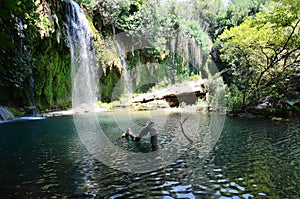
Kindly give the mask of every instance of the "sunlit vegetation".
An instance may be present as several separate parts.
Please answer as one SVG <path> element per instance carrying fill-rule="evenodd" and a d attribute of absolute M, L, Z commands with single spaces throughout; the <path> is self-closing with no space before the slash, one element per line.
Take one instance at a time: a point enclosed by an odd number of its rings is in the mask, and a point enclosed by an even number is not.
<path fill-rule="evenodd" d="M 194 76 L 201 78 L 209 78 L 207 89 L 220 87 L 219 91 L 211 96 L 208 102 L 212 104 L 217 103 L 219 95 L 227 97 L 227 107 L 231 110 L 236 110 L 247 107 L 262 97 L 271 96 L 285 100 L 295 100 L 299 95 L 300 84 L 299 80 L 300 44 L 300 21 L 299 2 L 291 0 L 246 0 L 240 1 L 236 0 L 224 1 L 219 0 L 207 1 L 201 0 L 185 1 L 115 0 L 77 0 L 89 19 L 92 27 L 98 67 L 101 75 L 98 83 L 101 91 L 98 95 L 103 102 L 110 102 L 115 100 L 116 84 L 121 79 L 122 69 L 118 53 L 114 46 L 113 39 L 116 34 L 126 33 L 127 37 L 123 45 L 131 47 L 125 54 L 125 58 L 132 76 L 132 81 L 137 93 L 147 92 L 154 87 L 166 87 L 172 84 L 187 80 Z M 71 80 L 70 55 L 64 23 L 65 8 L 64 1 L 56 0 L 52 1 L 42 0 L 14 0 L 1 2 L 0 13 L 0 103 L 17 107 L 30 106 L 36 106 L 40 109 L 64 109 L 71 106 Z M 210 70 L 210 65 L 214 61 L 222 77 Z M 220 78 L 226 81 L 221 86 Z M 198 103 L 203 105 L 203 100 Z M 121 90 L 116 92 L 122 94 Z"/>

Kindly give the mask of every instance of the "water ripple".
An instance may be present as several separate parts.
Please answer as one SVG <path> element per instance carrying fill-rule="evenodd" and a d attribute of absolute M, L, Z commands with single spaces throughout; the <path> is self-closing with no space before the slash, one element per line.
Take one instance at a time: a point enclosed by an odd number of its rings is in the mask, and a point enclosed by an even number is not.
<path fill-rule="evenodd" d="M 74 199 L 91 198 L 233 198 L 292 198 L 299 195 L 300 173 L 300 124 L 279 124 L 268 121 L 228 119 L 221 137 L 214 150 L 204 159 L 199 157 L 199 143 L 188 146 L 184 153 L 167 167 L 156 171 L 140 174 L 120 172 L 103 165 L 87 152 L 70 126 L 66 129 L 66 124 L 71 120 L 67 118 L 60 118 L 60 120 L 45 120 L 43 125 L 50 125 L 46 128 L 35 126 L 36 131 L 27 123 L 15 124 L 9 128 L 16 129 L 4 134 L 0 128 L 0 155 L 4 161 L 0 161 L 0 195 L 4 197 L 19 198 L 70 198 Z"/>

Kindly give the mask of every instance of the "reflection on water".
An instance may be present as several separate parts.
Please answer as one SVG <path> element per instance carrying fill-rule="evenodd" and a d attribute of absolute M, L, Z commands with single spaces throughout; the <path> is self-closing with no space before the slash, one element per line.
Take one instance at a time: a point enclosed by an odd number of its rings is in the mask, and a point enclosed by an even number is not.
<path fill-rule="evenodd" d="M 223 114 L 216 114 L 204 115 L 195 112 L 191 113 L 184 111 L 171 112 L 167 111 L 133 112 L 122 111 L 122 112 L 103 113 L 99 115 L 99 119 L 96 119 L 94 114 L 86 115 L 81 115 L 74 117 L 74 121 L 77 132 L 82 142 L 90 153 L 97 159 L 109 167 L 126 172 L 143 173 L 153 171 L 159 169 L 164 168 L 177 159 L 188 150 L 187 146 L 191 143 L 198 147 L 198 156 L 205 157 L 212 149 L 218 139 L 222 129 L 225 117 Z M 137 135 L 141 129 L 143 129 L 150 119 L 155 123 L 155 127 L 158 132 L 158 143 L 160 150 L 152 152 L 149 141 L 150 137 L 149 134 L 138 143 L 134 142 L 130 144 L 129 140 L 123 141 L 119 139 L 123 131 L 130 127 Z M 151 118 L 149 115 L 151 112 Z"/>
<path fill-rule="evenodd" d="M 199 157 L 199 144 L 187 145 L 185 152 L 168 166 L 159 170 L 141 174 L 129 173 L 118 171 L 105 166 L 91 155 L 82 144 L 77 134 L 71 117 L 61 117 L 38 121 L 22 121 L 14 123 L 0 124 L 0 196 L 5 198 L 9 196 L 13 198 L 43 197 L 96 198 L 223 198 L 255 198 L 259 196 L 273 198 L 291 198 L 299 196 L 300 173 L 300 126 L 297 122 L 285 123 L 277 123 L 266 120 L 246 120 L 235 118 L 226 118 L 224 129 L 216 146 L 205 159 Z M 124 120 L 124 126 L 108 115 L 99 116 L 106 134 L 112 142 L 127 150 L 148 150 L 148 142 L 146 138 L 141 145 L 126 140 L 116 141 L 115 137 L 119 136 L 127 125 Z M 175 131 L 171 126 L 165 131 L 156 126 L 161 133 L 160 145 L 166 146 L 168 142 L 174 138 L 166 132 Z M 139 131 L 138 127 L 148 121 L 149 117 L 141 115 L 132 118 L 136 126 L 135 132 Z M 204 124 L 209 120 L 208 115 L 201 115 Z"/>

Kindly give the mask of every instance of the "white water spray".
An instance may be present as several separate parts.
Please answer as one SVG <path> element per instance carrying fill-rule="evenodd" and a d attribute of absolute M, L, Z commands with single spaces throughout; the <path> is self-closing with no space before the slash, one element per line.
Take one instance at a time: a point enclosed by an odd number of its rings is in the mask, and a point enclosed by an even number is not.
<path fill-rule="evenodd" d="M 124 53 L 121 46 L 119 41 L 118 40 L 115 36 L 115 28 L 113 24 L 112 27 L 112 28 L 114 39 L 115 44 L 117 48 L 118 55 L 119 55 L 122 67 L 122 75 L 124 83 L 124 94 L 126 94 L 128 98 L 129 97 L 133 94 L 132 82 L 130 72 L 129 73 L 128 68 L 124 55 L 123 55 Z"/>
<path fill-rule="evenodd" d="M 122 48 L 121 48 L 119 43 L 117 42 L 119 41 L 115 41 L 117 48 L 119 56 L 121 61 L 123 71 L 122 75 L 123 73 L 124 83 L 124 92 L 127 96 L 131 96 L 133 94 L 132 83 L 129 71 L 128 72 L 128 68 L 124 57 L 123 54 Z"/>
<path fill-rule="evenodd" d="M 97 100 L 96 94 L 98 90 L 97 85 L 97 74 L 96 59 L 94 47 L 93 42 L 93 34 L 88 21 L 84 13 L 77 3 L 76 3 L 71 0 L 66 2 L 66 10 L 67 14 L 66 19 L 66 25 L 70 48 L 71 52 L 72 76 L 72 103 L 73 109 L 82 109 L 87 110 L 93 112 L 94 108 L 94 104 Z"/>
<path fill-rule="evenodd" d="M 126 172 L 143 173 L 163 168 L 172 163 L 186 151 L 189 140 L 200 140 L 199 136 L 203 137 L 203 143 L 199 152 L 199 157 L 204 158 L 212 148 L 217 140 L 220 133 L 220 130 L 223 124 L 223 120 L 217 120 L 212 116 L 206 133 L 199 130 L 200 124 L 199 114 L 195 114 L 195 117 L 190 117 L 183 127 L 184 132 L 176 131 L 175 137 L 166 145 L 157 151 L 146 153 L 127 151 L 116 145 L 109 139 L 101 128 L 100 123 L 96 114 L 92 114 L 80 115 L 74 114 L 73 118 L 75 127 L 80 139 L 88 151 L 96 158 L 103 163 L 112 168 Z M 95 53 L 92 43 L 92 33 L 87 20 L 83 12 L 77 4 L 71 1 L 67 3 L 67 12 L 66 23 L 72 58 L 72 73 L 73 88 L 72 97 L 73 107 L 79 107 L 83 104 L 91 105 L 95 102 L 96 98 L 97 85 L 95 68 Z M 166 129 L 164 126 L 169 116 L 157 117 L 157 124 L 162 129 Z M 179 119 L 188 117 L 184 115 L 190 113 L 186 111 L 186 113 L 182 112 Z M 131 121 L 127 121 L 126 127 L 136 125 Z M 119 48 L 119 52 L 123 58 L 122 48 Z M 142 45 L 144 49 L 148 45 Z M 126 52 L 123 45 L 123 53 Z M 146 38 L 142 41 L 148 41 Z M 185 139 L 188 135 L 189 139 Z"/>

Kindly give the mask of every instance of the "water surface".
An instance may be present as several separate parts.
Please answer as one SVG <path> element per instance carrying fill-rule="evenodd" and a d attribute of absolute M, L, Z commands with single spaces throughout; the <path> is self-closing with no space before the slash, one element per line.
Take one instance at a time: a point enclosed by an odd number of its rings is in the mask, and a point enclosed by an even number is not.
<path fill-rule="evenodd" d="M 128 173 L 109 168 L 90 155 L 80 140 L 74 126 L 73 117 L 57 117 L 39 121 L 23 121 L 0 124 L 0 198 L 64 197 L 73 198 L 252 198 L 256 197 L 283 198 L 296 198 L 300 196 L 300 126 L 298 122 L 280 123 L 259 119 L 243 119 L 227 117 L 219 140 L 214 148 L 206 158 L 200 158 L 197 144 L 185 146 L 188 150 L 168 166 L 162 169 L 142 174 Z M 127 150 L 149 152 L 147 139 L 141 146 L 127 140 L 115 141 L 115 137 L 119 136 L 122 132 L 122 125 L 120 121 L 116 123 L 113 115 L 106 114 L 99 115 L 99 120 L 109 138 L 115 143 Z M 150 119 L 147 115 L 140 114 L 133 119 L 138 124 L 143 124 Z M 169 141 L 166 135 L 159 140 L 162 146 Z M 208 115 L 201 116 L 204 122 Z M 170 127 L 169 132 L 175 131 Z"/>

